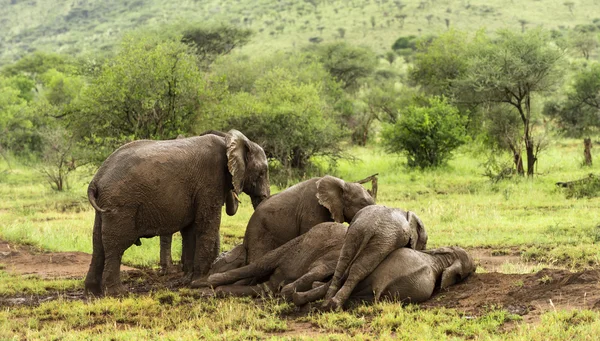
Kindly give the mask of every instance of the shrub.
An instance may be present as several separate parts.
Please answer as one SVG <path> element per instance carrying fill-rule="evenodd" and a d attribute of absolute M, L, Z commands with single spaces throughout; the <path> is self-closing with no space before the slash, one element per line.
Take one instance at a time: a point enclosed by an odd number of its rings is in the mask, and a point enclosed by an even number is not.
<path fill-rule="evenodd" d="M 433 97 L 427 100 L 429 106 L 421 107 L 413 105 L 402 111 L 398 120 L 392 125 L 386 125 L 382 133 L 383 142 L 388 151 L 396 153 L 405 153 L 408 159 L 408 165 L 411 167 L 428 168 L 440 166 L 450 158 L 451 152 L 466 141 L 466 118 L 459 113 L 458 109 L 448 104 L 445 99 Z"/>

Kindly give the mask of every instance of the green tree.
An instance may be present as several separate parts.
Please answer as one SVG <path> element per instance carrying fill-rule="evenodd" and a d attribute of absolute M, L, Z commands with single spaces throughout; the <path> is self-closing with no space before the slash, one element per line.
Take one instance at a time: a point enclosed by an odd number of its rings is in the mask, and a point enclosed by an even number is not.
<path fill-rule="evenodd" d="M 186 44 L 171 40 L 163 41 L 147 36 L 129 36 L 124 39 L 118 54 L 104 65 L 99 75 L 84 91 L 79 107 L 72 120 L 74 129 L 93 143 L 104 145 L 111 149 L 129 139 L 160 139 L 173 138 L 182 133 L 190 133 L 201 101 L 200 97 L 205 83 L 196 64 L 196 59 Z"/>
<path fill-rule="evenodd" d="M 325 68 L 336 80 L 340 82 L 343 89 L 350 91 L 358 89 L 361 81 L 372 74 L 377 64 L 377 58 L 373 51 L 366 48 L 353 46 L 345 42 L 336 42 L 327 44 L 311 46 L 308 51 L 314 53 Z"/>
<path fill-rule="evenodd" d="M 241 47 L 249 42 L 252 35 L 253 34 L 251 30 L 235 27 L 222 25 L 209 27 L 201 26 L 193 26 L 183 29 L 183 36 L 180 40 L 193 48 L 194 53 L 198 56 L 200 64 L 202 68 L 207 68 L 215 61 L 217 57 L 228 54 L 237 47 Z"/>
<path fill-rule="evenodd" d="M 466 141 L 465 123 L 466 119 L 459 111 L 445 100 L 438 97 L 432 97 L 427 100 L 428 106 L 423 107 L 413 105 L 403 110 L 395 124 L 387 124 L 382 131 L 383 144 L 390 152 L 406 154 L 409 167 L 430 168 L 440 166 L 448 160 L 455 149 Z"/>
<path fill-rule="evenodd" d="M 533 135 L 536 121 L 532 98 L 539 94 L 547 94 L 554 90 L 562 79 L 561 64 L 564 54 L 562 50 L 548 44 L 549 38 L 544 31 L 537 29 L 521 33 L 503 30 L 497 32 L 498 38 L 493 41 L 489 39 L 483 39 L 474 46 L 468 60 L 468 74 L 460 80 L 456 88 L 459 92 L 468 94 L 472 96 L 469 100 L 476 103 L 507 104 L 512 108 L 511 113 L 520 119 L 524 146 L 526 154 L 528 176 L 533 176 L 538 153 L 541 147 L 540 140 Z"/>
<path fill-rule="evenodd" d="M 591 135 L 597 132 L 600 127 L 600 64 L 593 64 L 592 66 L 576 74 L 571 88 L 567 91 L 565 100 L 559 101 L 551 101 L 547 103 L 544 109 L 544 114 L 558 119 L 559 126 L 567 135 L 584 139 L 584 147 L 585 165 L 592 165 L 591 142 Z"/>
<path fill-rule="evenodd" d="M 320 155 L 335 159 L 339 154 L 339 149 L 337 145 L 342 135 L 339 127 L 334 121 L 331 108 L 323 96 L 322 82 L 302 82 L 298 75 L 286 69 L 275 68 L 256 80 L 250 92 L 240 91 L 224 98 L 211 109 L 211 119 L 208 125 L 222 129 L 234 128 L 243 130 L 244 134 L 263 147 L 269 159 L 277 161 L 287 177 L 292 176 L 295 171 L 301 175 L 309 170 L 311 157 Z M 319 64 L 314 64 L 312 68 L 319 68 Z"/>

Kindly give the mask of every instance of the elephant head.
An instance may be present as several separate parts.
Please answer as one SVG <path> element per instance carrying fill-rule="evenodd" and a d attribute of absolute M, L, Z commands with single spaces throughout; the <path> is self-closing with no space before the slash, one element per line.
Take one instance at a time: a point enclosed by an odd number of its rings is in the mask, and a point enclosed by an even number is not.
<path fill-rule="evenodd" d="M 471 256 L 463 249 L 459 247 L 445 247 L 430 251 L 424 251 L 434 256 L 442 263 L 447 263 L 444 270 L 442 272 L 441 277 L 440 288 L 443 289 L 448 287 L 466 278 L 475 271 L 476 267 Z"/>
<path fill-rule="evenodd" d="M 417 250 L 425 250 L 428 239 L 428 236 L 425 230 L 423 223 L 417 215 L 410 211 L 407 211 L 407 219 L 409 224 L 410 234 L 410 248 Z"/>
<path fill-rule="evenodd" d="M 262 201 L 270 196 L 270 188 L 268 172 L 268 165 L 266 155 L 263 149 L 257 144 L 251 141 L 239 131 L 235 130 L 231 130 L 225 135 L 227 148 L 228 169 L 232 178 L 233 194 L 237 201 L 237 195 L 243 192 L 249 195 L 255 209 Z"/>
<path fill-rule="evenodd" d="M 328 175 L 316 182 L 317 188 L 317 198 L 320 204 L 329 210 L 334 221 L 340 223 L 352 221 L 357 212 L 366 206 L 375 204 L 374 200 L 364 187 L 357 183 L 349 183 L 335 177 Z"/>

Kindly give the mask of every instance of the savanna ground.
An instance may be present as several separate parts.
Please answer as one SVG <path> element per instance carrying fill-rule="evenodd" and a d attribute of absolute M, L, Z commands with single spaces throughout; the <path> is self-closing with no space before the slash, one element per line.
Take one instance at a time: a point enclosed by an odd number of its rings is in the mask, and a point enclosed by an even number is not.
<path fill-rule="evenodd" d="M 86 299 L 83 295 L 83 278 L 90 261 L 93 212 L 86 200 L 85 189 L 94 169 L 82 170 L 71 179 L 71 189 L 63 193 L 52 192 L 40 173 L 13 160 L 9 167 L 4 160 L 0 165 L 0 250 L 0 339 L 74 339 L 247 339 L 251 338 L 326 339 L 496 339 L 500 340 L 595 339 L 600 331 L 600 255 L 599 198 L 567 198 L 555 182 L 582 178 L 597 171 L 598 166 L 582 168 L 582 142 L 578 140 L 559 140 L 542 154 L 535 179 L 510 179 L 494 183 L 482 175 L 482 159 L 465 147 L 445 169 L 424 172 L 407 170 L 402 158 L 391 156 L 374 147 L 349 149 L 358 161 L 340 163 L 334 174 L 348 180 L 357 180 L 379 172 L 378 203 L 413 210 L 423 219 L 429 235 L 429 248 L 455 244 L 467 248 L 479 264 L 477 273 L 464 282 L 437 294 L 425 304 L 404 306 L 391 302 L 382 302 L 372 305 L 355 304 L 344 312 L 319 312 L 317 306 L 297 308 L 277 298 L 252 299 L 238 298 L 216 299 L 176 284 L 177 274 L 164 277 L 157 274 L 158 238 L 145 239 L 141 247 L 131 247 L 124 256 L 123 279 L 131 294 L 121 298 Z M 221 230 L 223 251 L 240 242 L 252 211 L 248 198 L 242 197 L 242 206 L 234 218 L 224 215 Z M 174 259 L 180 256 L 179 242 L 176 238 Z"/>

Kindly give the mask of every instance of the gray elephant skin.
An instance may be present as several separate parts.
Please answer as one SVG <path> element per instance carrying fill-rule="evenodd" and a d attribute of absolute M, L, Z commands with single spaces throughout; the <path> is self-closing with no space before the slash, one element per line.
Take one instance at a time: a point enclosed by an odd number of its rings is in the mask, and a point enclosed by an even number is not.
<path fill-rule="evenodd" d="M 475 272 L 476 267 L 470 255 L 463 249 L 459 247 L 445 247 L 436 249 L 420 251 L 408 248 L 397 249 L 390 254 L 363 280 L 353 289 L 350 299 L 371 302 L 386 298 L 405 303 L 419 303 L 428 300 L 433 294 L 436 289 L 444 289 L 463 280 Z M 297 292 L 293 294 L 293 300 L 296 305 L 302 305 L 323 298 L 328 290 L 328 285 L 324 284 L 306 292 Z"/>
<path fill-rule="evenodd" d="M 248 193 L 255 208 L 270 195 L 267 160 L 263 149 L 236 130 L 225 133 L 213 132 L 199 136 L 181 139 L 161 141 L 140 140 L 129 143 L 121 147 L 108 157 L 99 169 L 88 187 L 88 198 L 96 211 L 93 232 L 93 253 L 89 271 L 85 280 L 86 293 L 116 295 L 123 292 L 120 276 L 120 265 L 123 252 L 141 238 L 170 235 L 178 231 L 182 233 L 184 265 L 188 278 L 198 278 L 207 274 L 211 264 L 218 254 L 221 209 L 229 192 Z"/>
<path fill-rule="evenodd" d="M 358 212 L 350 224 L 340 254 L 335 271 L 323 303 L 323 307 L 329 309 L 336 309 L 341 307 L 349 297 L 359 282 L 366 278 L 390 253 L 399 248 L 408 247 L 418 250 L 425 249 L 427 241 L 427 234 L 421 220 L 412 212 L 406 212 L 400 209 L 377 205 L 372 205 L 364 208 Z"/>
<path fill-rule="evenodd" d="M 374 200 L 364 187 L 357 183 L 351 183 L 332 176 L 326 176 L 319 178 L 313 178 L 297 184 L 281 192 L 274 195 L 264 202 L 255 210 L 248 223 L 243 242 L 247 252 L 246 265 L 257 260 L 268 252 L 307 232 L 314 226 L 320 223 L 334 221 L 340 223 L 349 222 L 353 219 L 357 212 L 367 206 L 375 204 Z"/>
<path fill-rule="evenodd" d="M 274 250 L 270 251 L 254 262 L 239 268 L 229 268 L 228 271 L 212 274 L 208 277 L 207 286 L 215 287 L 217 293 L 228 294 L 240 296 L 253 296 L 260 295 L 267 291 L 276 293 L 281 290 L 289 299 L 294 291 L 306 291 L 311 289 L 313 282 L 326 280 L 332 276 L 335 268 L 347 229 L 345 224 L 333 222 L 326 222 L 314 226 L 310 231 L 295 238 Z M 226 258 L 229 257 L 229 262 L 234 261 L 241 252 L 238 246 L 215 262 L 213 267 L 222 270 L 226 269 Z M 262 279 L 267 279 L 258 285 L 235 285 L 231 284 L 244 279 L 251 279 L 251 282 L 261 282 Z"/>

